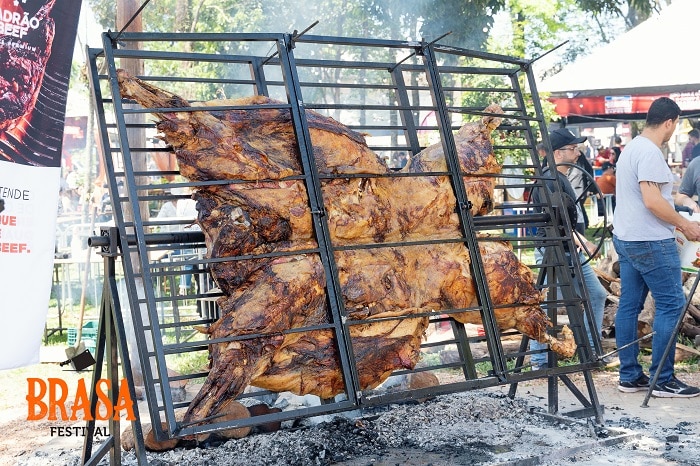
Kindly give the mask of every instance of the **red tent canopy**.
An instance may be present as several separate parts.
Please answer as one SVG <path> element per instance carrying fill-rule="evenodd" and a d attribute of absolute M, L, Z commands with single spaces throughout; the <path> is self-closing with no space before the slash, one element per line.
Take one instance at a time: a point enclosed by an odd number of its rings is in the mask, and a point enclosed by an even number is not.
<path fill-rule="evenodd" d="M 667 96 L 675 100 L 682 108 L 685 116 L 700 113 L 700 77 L 692 44 L 697 41 L 696 33 L 700 16 L 700 0 L 675 0 L 658 14 L 594 52 L 567 66 L 560 73 L 542 80 L 537 86 L 539 91 L 550 94 L 550 100 L 556 104 L 556 112 L 563 117 L 592 117 L 614 119 L 643 118 L 651 101 L 662 96 Z"/>

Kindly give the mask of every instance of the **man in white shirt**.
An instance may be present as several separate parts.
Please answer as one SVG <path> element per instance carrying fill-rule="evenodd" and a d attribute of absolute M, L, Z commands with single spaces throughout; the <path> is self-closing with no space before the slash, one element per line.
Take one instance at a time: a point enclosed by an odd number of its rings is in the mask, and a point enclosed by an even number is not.
<path fill-rule="evenodd" d="M 665 97 L 655 100 L 650 106 L 642 133 L 625 146 L 616 169 L 616 199 L 617 205 L 613 222 L 614 232 L 613 243 L 619 256 L 621 292 L 615 323 L 616 342 L 620 352 L 619 390 L 623 392 L 646 391 L 649 387 L 649 377 L 644 374 L 638 360 L 639 346 L 636 342 L 638 317 L 649 290 L 654 298 L 656 308 L 653 328 L 651 376 L 659 372 L 656 386 L 652 390 L 652 395 L 659 397 L 692 397 L 700 395 L 700 389 L 686 385 L 674 376 L 675 343 L 665 361 L 660 360 L 667 346 L 674 337 L 675 326 L 685 307 L 686 297 L 682 286 L 680 260 L 674 237 L 674 227 L 679 228 L 689 240 L 700 241 L 700 225 L 683 217 L 675 210 L 672 195 L 674 178 L 660 147 L 669 141 L 678 123 L 681 110 L 673 100 Z"/>

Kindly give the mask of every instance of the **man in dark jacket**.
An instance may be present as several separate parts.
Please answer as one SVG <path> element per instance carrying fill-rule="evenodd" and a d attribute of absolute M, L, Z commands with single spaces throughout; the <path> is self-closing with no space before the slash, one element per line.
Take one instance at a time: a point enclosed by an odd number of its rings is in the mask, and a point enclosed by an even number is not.
<path fill-rule="evenodd" d="M 585 261 L 581 250 L 584 246 L 589 252 L 595 250 L 595 246 L 581 235 L 573 235 L 573 239 L 578 251 L 582 274 L 582 280 L 588 294 L 595 323 L 595 331 L 600 336 L 607 292 L 600 282 L 595 272 L 589 263 Z M 576 194 L 565 174 L 569 169 L 569 165 L 559 165 L 556 170 L 556 179 L 545 180 L 545 185 L 552 194 L 557 191 L 555 183 L 559 183 L 563 192 L 562 198 L 563 205 L 558 204 L 563 216 L 565 211 L 571 225 L 575 227 L 581 217 L 580 209 L 575 200 Z M 585 138 L 576 138 L 570 131 L 562 128 L 550 132 L 549 136 L 553 151 L 554 159 L 556 164 L 573 163 L 578 153 L 577 144 L 581 143 Z M 532 354 L 530 361 L 531 365 L 535 370 L 544 366 L 547 361 L 547 356 L 543 353 Z M 542 203 L 540 189 L 535 189 L 532 194 L 532 200 L 535 205 Z M 530 340 L 530 350 L 536 350 L 546 348 L 545 344 Z M 541 263 L 545 252 L 537 248 L 535 254 L 537 262 Z M 592 344 L 592 335 L 585 318 L 587 335 Z M 546 234 L 544 228 L 538 228 L 537 235 L 542 237 Z M 546 165 L 542 174 L 546 176 L 551 169 Z M 553 207 L 557 207 L 556 196 L 552 196 Z M 579 295 L 583 295 L 578 289 L 580 281 L 576 280 L 574 284 L 579 292 Z"/>

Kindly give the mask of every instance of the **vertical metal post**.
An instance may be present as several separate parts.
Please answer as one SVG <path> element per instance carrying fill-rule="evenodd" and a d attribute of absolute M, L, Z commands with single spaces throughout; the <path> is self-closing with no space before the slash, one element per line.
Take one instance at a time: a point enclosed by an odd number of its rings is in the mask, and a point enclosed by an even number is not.
<path fill-rule="evenodd" d="M 86 423 L 85 435 L 82 454 L 82 465 L 97 465 L 103 456 L 109 452 L 111 466 L 117 466 L 121 464 L 120 420 L 113 417 L 108 420 L 109 436 L 94 454 L 92 450 L 95 432 L 95 418 L 97 407 L 96 388 L 102 377 L 102 366 L 106 361 L 109 384 L 109 398 L 115 407 L 119 390 L 118 365 L 121 357 L 122 372 L 127 384 L 135 418 L 131 423 L 135 444 L 135 452 L 139 466 L 148 464 L 145 452 L 144 438 L 141 424 L 128 348 L 124 334 L 124 326 L 120 311 L 115 269 L 115 259 L 118 255 L 118 233 L 115 227 L 103 230 L 102 236 L 109 238 L 108 245 L 103 248 L 104 266 L 105 273 L 96 343 L 96 362 L 91 385 L 90 402 L 90 412 L 92 419 Z"/>
<path fill-rule="evenodd" d="M 500 332 L 493 313 L 494 306 L 490 296 L 488 285 L 484 272 L 484 268 L 476 237 L 472 216 L 470 210 L 471 204 L 467 197 L 463 176 L 452 131 L 451 117 L 446 104 L 437 63 L 433 52 L 430 46 L 423 43 L 422 53 L 428 74 L 430 90 L 437 110 L 437 119 L 446 160 L 457 203 L 457 210 L 463 235 L 470 254 L 471 262 L 470 267 L 477 291 L 477 299 L 481 309 L 481 314 L 493 367 L 493 373 L 500 381 L 505 382 L 507 369 L 501 342 L 497 337 Z"/>
<path fill-rule="evenodd" d="M 290 106 L 291 118 L 299 148 L 311 210 L 316 239 L 318 243 L 327 283 L 326 289 L 335 327 L 336 341 L 345 348 L 338 348 L 338 353 L 348 398 L 352 402 L 356 404 L 360 395 L 359 378 L 356 366 L 349 362 L 355 360 L 339 281 L 325 209 L 321 187 L 321 183 L 313 154 L 313 149 L 305 112 L 302 94 L 292 52 L 293 46 L 292 36 L 286 33 L 283 43 L 279 43 L 278 48 Z"/>

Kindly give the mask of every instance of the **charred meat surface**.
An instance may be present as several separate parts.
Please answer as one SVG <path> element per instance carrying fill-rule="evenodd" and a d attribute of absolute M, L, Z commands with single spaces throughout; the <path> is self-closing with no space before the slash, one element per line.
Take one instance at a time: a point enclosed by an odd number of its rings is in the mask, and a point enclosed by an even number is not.
<path fill-rule="evenodd" d="M 258 96 L 232 101 L 215 101 L 191 104 L 180 97 L 119 71 L 118 79 L 122 95 L 154 110 L 162 137 L 175 151 L 181 173 L 192 181 L 231 180 L 229 184 L 206 185 L 197 190 L 198 222 L 204 233 L 212 276 L 225 295 L 218 301 L 222 317 L 210 327 L 212 365 L 204 386 L 189 406 L 186 421 L 202 420 L 239 394 L 248 385 L 328 398 L 346 390 L 337 347 L 346 328 L 331 321 L 326 289 L 327 280 L 318 247 L 306 184 L 292 176 L 303 175 L 289 105 Z M 469 251 L 462 241 L 455 196 L 440 143 L 412 156 L 400 176 L 393 176 L 382 160 L 369 149 L 363 137 L 330 118 L 306 110 L 312 145 L 312 156 L 321 177 L 321 192 L 332 244 L 339 247 L 333 253 L 350 342 L 361 389 L 376 387 L 397 369 L 414 367 L 420 357 L 420 343 L 429 320 L 425 314 L 450 310 L 460 322 L 481 322 Z M 493 241 L 478 242 L 497 323 L 501 329 L 514 328 L 570 357 L 576 348 L 569 334 L 559 341 L 546 333 L 549 321 L 539 305 L 543 297 L 535 287 L 531 270 L 519 262 L 508 243 Z M 475 216 L 491 211 L 495 176 L 501 170 L 493 154 L 490 134 L 501 122 L 496 115 L 463 126 L 455 135 L 461 173 Z M 353 246 L 403 242 L 407 245 L 361 249 Z M 452 239 L 443 243 L 411 245 L 410 241 Z M 503 113 L 495 104 L 486 110 L 493 115 Z M 231 106 L 231 110 L 205 110 L 210 106 Z M 351 174 L 385 175 L 362 177 L 336 177 Z M 272 252 L 287 254 L 281 257 L 259 256 Z M 236 259 L 243 255 L 255 256 L 250 260 Z"/>

